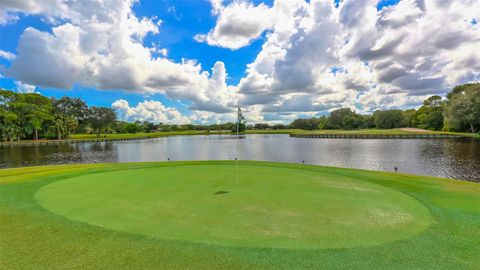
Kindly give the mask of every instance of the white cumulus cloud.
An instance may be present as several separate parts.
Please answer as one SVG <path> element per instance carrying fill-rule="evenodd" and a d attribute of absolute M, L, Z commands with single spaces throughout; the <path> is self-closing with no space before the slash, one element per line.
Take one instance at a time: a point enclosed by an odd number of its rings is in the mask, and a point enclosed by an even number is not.
<path fill-rule="evenodd" d="M 255 60 L 248 65 L 245 76 L 238 85 L 244 104 L 262 104 L 264 112 L 297 112 L 306 111 L 322 113 L 325 109 L 330 110 L 341 107 L 351 107 L 359 111 L 370 112 L 378 108 L 393 107 L 406 107 L 418 105 L 425 97 L 435 94 L 444 94 L 456 85 L 480 79 L 480 65 L 478 49 L 480 45 L 480 28 L 472 20 L 480 17 L 480 1 L 402 0 L 398 4 L 376 11 L 377 0 L 342 1 L 337 9 L 332 1 L 314 1 L 304 5 L 298 5 L 294 13 L 283 13 L 283 18 L 277 20 Z M 276 1 L 274 7 L 279 5 L 284 1 Z"/>
<path fill-rule="evenodd" d="M 199 34 L 194 37 L 199 42 L 205 42 L 211 45 L 232 49 L 238 49 L 247 45 L 253 40 L 259 38 L 262 33 L 273 26 L 273 13 L 271 9 L 263 3 L 256 6 L 251 3 L 240 1 L 235 1 L 225 7 L 221 1 L 211 1 L 213 14 L 218 14 L 218 19 L 215 28 L 211 30 L 208 34 Z"/>
<path fill-rule="evenodd" d="M 34 93 L 36 89 L 36 86 L 23 83 L 20 81 L 15 81 L 14 83 L 16 87 L 17 92 L 22 93 Z"/>
<path fill-rule="evenodd" d="M 40 15 L 52 23 L 51 32 L 28 27 L 24 30 L 15 53 L 0 51 L 0 57 L 10 60 L 10 66 L 2 69 L 2 75 L 27 85 L 68 89 L 77 84 L 99 89 L 124 90 L 145 94 L 161 93 L 174 100 L 185 101 L 191 111 L 187 116 L 161 116 L 153 113 L 154 101 L 147 100 L 134 107 L 119 101 L 115 106 L 127 115 L 144 119 L 175 119 L 198 122 L 234 119 L 234 109 L 238 99 L 252 121 L 289 121 L 295 117 L 323 114 L 340 107 L 348 107 L 361 112 L 371 112 L 379 108 L 405 108 L 418 105 L 429 95 L 446 93 L 457 84 L 480 80 L 480 23 L 480 4 L 479 0 L 402 0 L 397 4 L 377 10 L 377 0 L 343 0 L 337 8 L 332 0 L 275 0 L 271 6 L 244 1 L 224 2 L 220 0 L 211 0 L 211 14 L 216 17 L 216 25 L 207 33 L 201 33 L 194 38 L 210 45 L 233 50 L 247 46 L 257 39 L 264 38 L 261 50 L 252 62 L 247 65 L 244 76 L 237 85 L 227 85 L 228 73 L 221 58 L 211 67 L 204 67 L 194 59 L 187 59 L 177 62 L 167 58 L 168 50 L 153 44 L 149 47 L 143 43 L 148 35 L 161 35 L 162 20 L 155 18 L 138 17 L 133 11 L 135 0 L 102 0 L 74 1 L 60 0 L 38 1 L 29 0 L 19 1 L 7 0 L 0 2 L 0 24 L 11 22 L 19 13 Z M 158 107 L 162 113 L 169 109 Z"/>
<path fill-rule="evenodd" d="M 3 58 L 9 61 L 13 60 L 14 58 L 15 60 L 16 55 L 10 52 L 2 50 L 0 50 L 0 58 Z"/>
<path fill-rule="evenodd" d="M 78 84 L 99 89 L 122 90 L 143 93 L 164 93 L 174 100 L 189 100 L 196 109 L 210 111 L 227 111 L 230 100 L 237 88 L 227 88 L 224 76 L 216 77 L 216 71 L 225 73 L 223 63 L 219 62 L 213 68 L 213 74 L 202 70 L 202 66 L 194 60 L 185 59 L 178 63 L 166 58 L 168 51 L 162 48 L 148 47 L 143 44 L 145 36 L 159 34 L 161 21 L 155 18 L 137 17 L 132 10 L 135 0 L 118 1 L 114 0 L 66 1 L 59 1 L 61 12 L 48 12 L 47 15 L 64 19 L 60 24 L 52 26 L 51 32 L 41 31 L 31 27 L 26 28 L 20 38 L 17 50 L 18 56 L 12 60 L 10 67 L 4 71 L 5 75 L 28 84 L 44 87 L 69 89 Z"/>
<path fill-rule="evenodd" d="M 121 99 L 116 101 L 112 104 L 112 108 L 115 109 L 121 119 L 129 121 L 145 121 L 168 124 L 185 124 L 191 122 L 188 118 L 184 116 L 176 109 L 172 107 L 165 107 L 162 103 L 158 101 L 148 100 L 138 103 L 137 106 L 130 106 L 126 100 Z"/>

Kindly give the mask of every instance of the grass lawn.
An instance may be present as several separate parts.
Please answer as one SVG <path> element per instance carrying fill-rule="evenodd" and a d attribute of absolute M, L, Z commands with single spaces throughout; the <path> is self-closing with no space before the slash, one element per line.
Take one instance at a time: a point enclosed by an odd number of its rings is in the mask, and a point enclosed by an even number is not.
<path fill-rule="evenodd" d="M 183 162 L 73 165 L 31 167 L 0 170 L 0 269 L 48 269 L 69 268 L 110 269 L 130 268 L 141 269 L 308 269 L 342 268 L 361 269 L 475 269 L 480 259 L 478 248 L 480 244 L 480 187 L 478 183 L 421 176 L 294 164 L 241 161 L 238 170 L 238 184 L 236 184 L 234 161 L 211 161 L 207 162 Z"/>
<path fill-rule="evenodd" d="M 107 138 L 114 138 L 112 139 L 121 138 L 128 138 L 149 137 L 153 138 L 157 137 L 168 136 L 193 135 L 212 135 L 218 134 L 233 135 L 237 134 L 228 130 L 218 131 L 219 130 L 201 131 L 193 131 L 175 131 L 163 132 L 145 133 L 141 133 L 143 132 L 133 134 L 129 133 L 121 134 L 107 134 Z M 283 129 L 279 130 L 248 130 L 242 134 L 287 134 L 299 132 L 303 130 L 295 129 Z M 73 139 L 95 139 L 98 137 L 94 134 L 77 134 L 70 137 Z M 100 138 L 104 138 L 103 133 Z"/>
<path fill-rule="evenodd" d="M 206 131 L 197 131 L 191 130 L 193 131 L 180 131 L 162 132 L 144 133 L 146 132 L 132 133 L 127 133 L 107 134 L 106 139 L 131 138 L 140 138 L 147 137 L 152 138 L 166 136 L 190 135 L 197 135 L 218 134 L 220 131 L 210 131 L 210 133 Z M 84 139 L 96 139 L 98 138 L 96 134 L 74 134 L 76 135 L 71 135 L 71 139 L 81 140 Z M 101 134 L 100 139 L 105 138 L 105 134 Z M 222 131 L 226 134 L 230 134 L 230 131 Z"/>

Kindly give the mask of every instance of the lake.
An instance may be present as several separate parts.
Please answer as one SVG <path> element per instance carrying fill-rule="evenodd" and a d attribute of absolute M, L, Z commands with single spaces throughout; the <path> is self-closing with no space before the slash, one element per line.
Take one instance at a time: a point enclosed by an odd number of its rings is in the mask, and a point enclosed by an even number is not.
<path fill-rule="evenodd" d="M 262 135 L 243 135 L 239 140 L 239 159 L 290 162 L 342 167 L 387 171 L 392 171 L 396 165 L 400 172 L 453 178 L 480 182 L 480 140 L 470 139 L 320 139 L 292 138 L 287 135 Z M 144 140 L 53 145 L 24 146 L 0 147 L 0 168 L 11 167 L 53 164 L 108 162 L 124 162 L 180 160 L 234 160 L 237 142 L 235 135 L 198 135 L 196 136 L 175 136 Z"/>

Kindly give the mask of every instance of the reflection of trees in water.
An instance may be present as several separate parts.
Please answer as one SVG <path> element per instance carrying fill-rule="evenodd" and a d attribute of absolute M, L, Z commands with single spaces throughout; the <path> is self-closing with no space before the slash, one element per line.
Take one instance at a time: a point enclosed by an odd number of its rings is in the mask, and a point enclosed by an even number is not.
<path fill-rule="evenodd" d="M 92 143 L 84 143 L 75 145 L 75 152 L 70 154 L 64 157 L 73 163 L 82 163 L 105 162 L 111 162 L 117 160 L 117 152 L 114 147 L 112 142 L 96 142 Z"/>
<path fill-rule="evenodd" d="M 300 139 L 288 140 L 283 137 L 254 135 L 244 137 L 240 151 L 241 158 L 294 162 L 300 162 L 304 160 L 308 163 L 346 167 L 366 168 L 392 171 L 394 166 L 398 166 L 400 172 L 406 172 L 480 181 L 480 140 L 457 139 L 403 140 L 307 140 Z M 120 142 L 107 142 L 49 145 L 0 147 L 0 167 L 7 167 L 50 164 L 106 162 L 131 161 L 142 161 L 165 160 L 169 157 L 173 160 L 182 159 L 234 159 L 234 153 L 236 136 L 208 137 L 180 137 L 162 138 L 155 140 Z"/>
<path fill-rule="evenodd" d="M 1 147 L 0 150 L 1 163 L 0 164 L 1 167 L 8 167 L 27 166 L 32 165 L 55 164 L 62 164 L 61 160 L 58 162 L 47 162 L 46 157 L 53 154 L 60 153 L 71 153 L 75 151 L 70 145 L 36 145 L 34 146 L 21 146 Z"/>
<path fill-rule="evenodd" d="M 425 166 L 430 168 L 432 172 L 438 174 L 439 171 L 446 172 L 441 174 L 447 177 L 461 179 L 475 180 L 480 181 L 480 141 L 478 140 L 465 138 L 467 139 L 442 139 L 426 140 L 425 143 L 420 144 L 420 160 L 423 162 L 432 164 L 425 164 Z"/>
<path fill-rule="evenodd" d="M 454 170 L 456 174 L 456 178 L 472 180 L 480 182 L 480 140 L 470 139 L 458 139 L 448 144 L 446 148 L 447 155 L 451 157 L 455 164 Z"/>
<path fill-rule="evenodd" d="M 464 160 L 475 161 L 480 159 L 480 141 L 473 139 L 464 138 L 466 139 L 451 139 L 443 140 L 443 147 L 444 151 L 443 155 L 447 156 L 454 160 Z"/>
<path fill-rule="evenodd" d="M 103 152 L 112 151 L 113 149 L 113 144 L 110 142 L 97 142 L 95 143 L 89 143 L 85 148 L 89 150 L 87 151 L 94 152 Z"/>
<path fill-rule="evenodd" d="M 112 143 L 108 142 L 102 142 L 98 143 L 88 143 L 70 144 L 48 145 L 22 146 L 4 147 L 0 148 L 0 167 L 12 167 L 38 165 L 53 164 L 85 163 L 102 162 L 111 162 L 117 160 L 117 154 Z"/>

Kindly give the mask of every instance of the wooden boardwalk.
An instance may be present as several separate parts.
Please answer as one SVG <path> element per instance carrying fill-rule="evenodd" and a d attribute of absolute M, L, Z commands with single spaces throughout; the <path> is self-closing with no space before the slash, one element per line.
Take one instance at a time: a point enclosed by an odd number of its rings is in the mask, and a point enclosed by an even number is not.
<path fill-rule="evenodd" d="M 324 133 L 324 134 L 319 133 L 315 134 L 298 134 L 292 133 L 289 137 L 302 138 L 317 138 L 340 139 L 421 139 L 444 138 L 467 138 L 467 136 L 460 135 L 446 134 L 328 134 Z"/>

